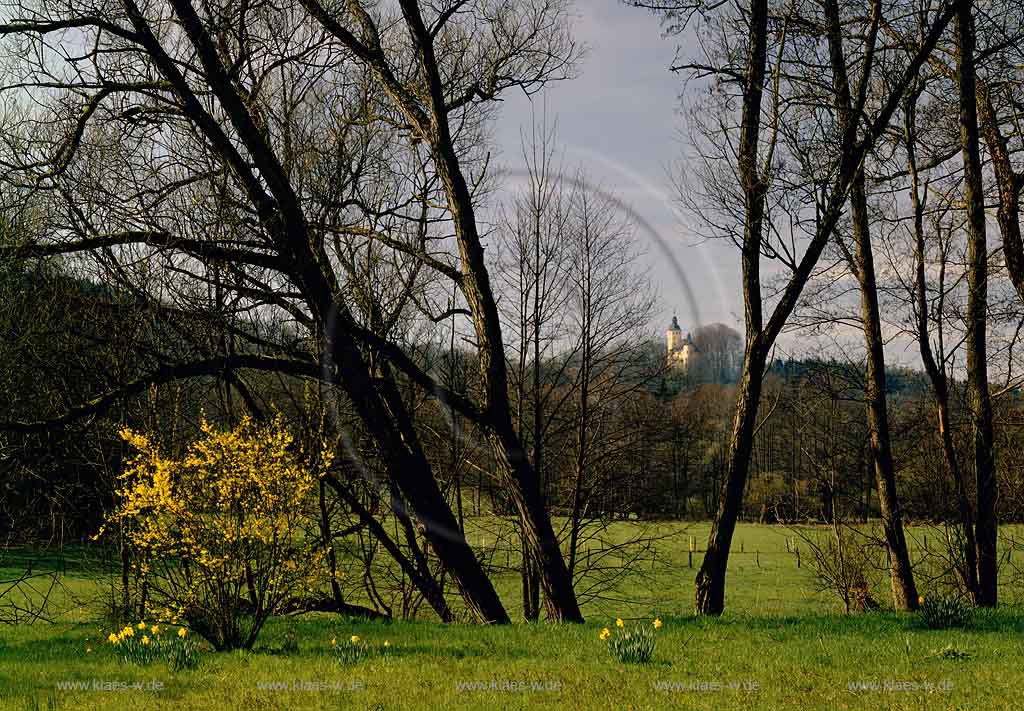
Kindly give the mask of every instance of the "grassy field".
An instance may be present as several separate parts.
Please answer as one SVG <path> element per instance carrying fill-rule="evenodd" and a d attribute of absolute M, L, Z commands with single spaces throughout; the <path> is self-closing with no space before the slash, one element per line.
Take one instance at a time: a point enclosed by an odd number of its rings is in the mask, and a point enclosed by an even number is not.
<path fill-rule="evenodd" d="M 143 667 L 120 663 L 114 648 L 103 641 L 108 632 L 96 603 L 104 583 L 93 574 L 97 562 L 86 556 L 66 560 L 61 593 L 54 599 L 58 621 L 0 628 L 0 709 L 246 709 L 484 709 L 553 708 L 576 709 L 1022 709 L 1024 633 L 1024 609 L 1015 604 L 977 615 L 966 629 L 928 631 L 916 615 L 882 612 L 845 616 L 832 596 L 819 592 L 805 560 L 799 569 L 785 542 L 796 534 L 782 527 L 741 526 L 737 532 L 728 581 L 727 614 L 717 620 L 692 617 L 692 570 L 688 569 L 688 541 L 691 534 L 702 547 L 708 527 L 658 524 L 661 540 L 655 557 L 607 598 L 585 604 L 586 625 L 518 624 L 503 628 L 435 624 L 428 621 L 368 623 L 319 614 L 272 621 L 252 653 L 202 654 L 196 670 L 174 672 L 162 661 Z M 629 666 L 613 659 L 598 634 L 620 616 L 630 625 L 657 617 L 662 620 L 651 664 Z M 356 634 L 375 652 L 359 662 L 342 664 L 332 652 L 331 639 L 345 640 Z M 497 582 L 511 612 L 517 610 L 516 579 L 504 575 Z M 936 532 L 920 528 L 913 533 L 917 547 Z M 1002 599 L 1017 603 L 1019 590 L 1007 584 Z M 624 522 L 616 535 L 628 536 L 637 526 Z"/>

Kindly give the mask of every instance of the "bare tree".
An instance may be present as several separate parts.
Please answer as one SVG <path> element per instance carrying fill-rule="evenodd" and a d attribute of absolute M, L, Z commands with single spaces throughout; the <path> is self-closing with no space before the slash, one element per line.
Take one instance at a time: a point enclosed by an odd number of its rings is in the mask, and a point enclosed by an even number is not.
<path fill-rule="evenodd" d="M 936 411 L 936 425 L 945 463 L 954 482 L 960 521 L 960 531 L 964 542 L 962 553 L 964 564 L 960 574 L 968 594 L 972 600 L 977 600 L 978 588 L 974 518 L 955 442 L 951 406 L 950 379 L 948 375 L 949 359 L 943 334 L 949 242 L 943 235 L 952 233 L 954 229 L 944 230 L 944 213 L 951 209 L 947 201 L 944 211 L 937 211 L 933 219 L 935 238 L 939 245 L 939 260 L 936 307 L 932 308 L 926 272 L 927 255 L 925 213 L 927 194 L 922 188 L 917 155 L 918 130 L 917 105 L 924 84 L 919 82 L 908 95 L 904 112 L 904 134 L 910 183 L 910 194 L 913 222 L 914 279 L 910 288 L 913 298 L 914 328 L 923 364 L 931 384 Z M 934 319 L 938 322 L 937 349 L 932 347 L 933 335 L 931 324 Z"/>
<path fill-rule="evenodd" d="M 558 162 L 555 124 L 549 126 L 545 116 L 539 124 L 534 116 L 529 138 L 522 138 L 526 186 L 513 201 L 501 224 L 498 278 L 507 302 L 502 313 L 512 335 L 507 344 L 514 400 L 512 404 L 517 435 L 530 447 L 531 463 L 537 475 L 545 507 L 548 507 L 546 480 L 551 479 L 544 455 L 563 398 L 556 386 L 565 376 L 566 360 L 559 366 L 552 357 L 566 336 L 566 273 L 569 258 L 570 204 L 573 199 L 574 188 L 563 179 L 563 168 Z M 524 615 L 527 620 L 537 620 L 540 609 L 540 586 L 539 563 L 531 554 L 526 532 L 521 530 L 523 558 L 521 574 Z"/>
<path fill-rule="evenodd" d="M 877 46 L 877 29 L 886 19 L 878 6 L 873 6 L 867 32 L 861 34 L 858 55 L 863 58 L 850 115 L 858 119 L 839 127 L 828 114 L 831 107 L 807 108 L 795 103 L 796 111 L 809 110 L 808 120 L 786 124 L 782 112 L 787 109 L 786 89 L 800 96 L 802 87 L 821 83 L 820 66 L 809 72 L 802 55 L 806 44 L 824 40 L 802 16 L 796 3 L 782 3 L 775 14 L 767 0 L 752 0 L 748 3 L 719 3 L 712 9 L 686 2 L 641 4 L 678 13 L 698 8 L 705 56 L 679 65 L 693 76 L 714 78 L 720 104 L 704 114 L 715 117 L 704 133 L 713 149 L 702 154 L 704 191 L 691 199 L 717 201 L 718 209 L 703 207 L 701 216 L 713 230 L 731 237 L 741 251 L 746 331 L 746 344 L 729 452 L 727 477 L 696 586 L 695 603 L 699 614 L 720 614 L 724 608 L 725 578 L 730 545 L 745 489 L 767 358 L 778 336 L 785 325 L 840 218 L 864 158 L 888 126 L 906 90 L 932 52 L 952 18 L 957 4 L 940 4 L 922 40 L 907 51 Z M 803 128 L 811 132 L 800 139 L 821 146 L 811 175 L 816 176 L 809 191 L 803 174 L 795 192 L 813 207 L 810 220 L 794 222 L 794 228 L 807 230 L 808 240 L 799 254 L 792 235 L 780 235 L 765 215 L 772 186 L 784 186 L 784 173 L 776 162 L 780 137 Z M 775 305 L 765 320 L 761 270 L 762 258 L 777 259 L 788 267 L 788 275 L 776 292 Z M 879 97 L 868 93 L 881 52 L 901 67 Z M 776 58 L 769 66 L 769 46 Z M 729 183 L 735 177 L 740 195 Z M 787 204 L 784 195 L 772 204 Z M 738 113 L 738 125 L 729 122 Z"/>
<path fill-rule="evenodd" d="M 972 421 L 973 457 L 977 490 L 976 533 L 978 576 L 977 604 L 984 606 L 995 606 L 997 602 L 997 584 L 998 564 L 997 549 L 998 529 L 995 510 L 997 485 L 994 455 L 994 437 L 992 407 L 989 390 L 986 327 L 988 316 L 988 252 L 976 92 L 974 0 L 960 4 L 956 18 L 957 64 L 957 82 L 959 90 L 961 144 L 964 168 L 964 197 L 967 214 L 968 256 L 968 299 L 966 319 L 967 385 Z"/>
<path fill-rule="evenodd" d="M 865 173 L 861 166 L 850 185 L 850 207 L 855 256 L 848 253 L 848 264 L 860 283 L 862 321 L 867 357 L 865 397 L 872 454 L 884 532 L 889 556 L 891 583 L 895 607 L 902 610 L 916 610 L 918 598 L 903 526 L 903 518 L 897 495 L 886 398 L 886 368 L 869 216 Z M 864 71 L 857 86 L 852 88 L 847 74 L 848 59 L 843 44 L 843 25 L 837 0 L 824 0 L 824 14 L 833 79 L 838 127 L 841 132 L 855 131 L 856 116 L 852 113 L 855 107 L 854 91 L 858 97 L 867 95 L 869 74 Z M 881 0 L 872 0 L 870 8 L 873 17 L 881 17 L 882 5 Z M 878 22 L 872 24 L 871 32 L 878 33 Z M 867 51 L 874 51 L 873 40 L 868 42 Z"/>
<path fill-rule="evenodd" d="M 35 256 L 77 255 L 145 303 L 178 300 L 182 308 L 196 309 L 217 263 L 231 277 L 220 282 L 241 298 L 236 308 L 258 320 L 270 317 L 286 328 L 235 334 L 245 342 L 232 354 L 198 358 L 154 358 L 154 368 L 43 423 L 13 424 L 14 429 L 51 428 L 96 413 L 151 385 L 231 371 L 270 371 L 317 379 L 340 389 L 375 442 L 390 481 L 425 528 L 430 544 L 454 578 L 474 620 L 507 622 L 504 608 L 439 489 L 399 386 L 399 375 L 487 429 L 558 619 L 581 620 L 567 570 L 539 493 L 538 481 L 511 426 L 501 332 L 474 212 L 485 158 L 476 148 L 479 127 L 495 97 L 511 87 L 531 91 L 570 72 L 577 52 L 567 33 L 564 2 L 535 2 L 513 7 L 498 2 L 399 3 L 397 18 L 386 8 L 354 1 L 330 11 L 314 1 L 280 4 L 222 3 L 197 7 L 187 0 L 141 6 L 132 0 L 102 7 L 66 0 L 40 5 L 7 3 L 8 22 L 0 27 L 9 51 L 7 94 L 43 89 L 48 101 L 29 111 L 10 101 L 3 150 L 3 178 L 27 200 L 42 206 L 49 223 L 20 253 Z M 375 315 L 364 319 L 355 307 L 349 274 L 340 263 L 349 241 L 376 242 L 457 284 L 472 314 L 484 393 L 479 404 L 446 389 L 416 362 Z M 401 175 L 409 165 L 426 167 L 428 191 Z M 240 227 L 228 236 L 207 227 L 224 219 Z M 438 235 L 443 224 L 454 225 L 456 249 Z M 395 283 L 408 286 L 415 274 L 397 275 Z M 480 33 L 488 42 L 468 41 Z"/>

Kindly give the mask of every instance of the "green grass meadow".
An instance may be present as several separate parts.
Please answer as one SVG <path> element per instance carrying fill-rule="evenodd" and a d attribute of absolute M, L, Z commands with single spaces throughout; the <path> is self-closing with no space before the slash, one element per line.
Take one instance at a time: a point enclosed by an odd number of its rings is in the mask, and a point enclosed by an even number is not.
<path fill-rule="evenodd" d="M 708 525 L 656 524 L 660 538 L 655 556 L 614 591 L 585 605 L 586 625 L 518 624 L 505 627 L 442 625 L 428 621 L 365 622 L 321 614 L 272 620 L 252 653 L 201 654 L 197 669 L 175 672 L 163 661 L 142 667 L 121 663 L 116 648 L 106 643 L 101 601 L 110 579 L 95 573 L 99 565 L 86 550 L 63 561 L 62 586 L 51 599 L 54 621 L 0 627 L 0 709 L 177 709 L 532 709 L 1024 709 L 1024 608 L 1019 603 L 1020 590 L 1008 580 L 1001 593 L 1006 605 L 995 611 L 977 612 L 968 628 L 948 630 L 926 630 L 918 616 L 887 611 L 843 615 L 834 594 L 819 592 L 812 572 L 785 549 L 794 532 L 782 527 L 740 525 L 735 539 L 728 581 L 726 615 L 715 619 L 693 617 L 689 536 L 703 548 Z M 623 664 L 613 659 L 598 634 L 621 616 L 629 626 L 658 617 L 663 621 L 650 664 Z M 331 639 L 342 642 L 357 634 L 372 652 L 359 662 L 341 664 L 333 653 Z M 511 613 L 518 613 L 518 579 L 509 574 L 496 580 Z M 0 579 L 17 569 L 17 556 L 7 555 Z M 911 537 L 919 547 L 929 529 L 916 529 Z M 627 536 L 638 524 L 620 523 L 618 535 Z M 882 603 L 890 602 L 884 585 L 875 594 Z"/>

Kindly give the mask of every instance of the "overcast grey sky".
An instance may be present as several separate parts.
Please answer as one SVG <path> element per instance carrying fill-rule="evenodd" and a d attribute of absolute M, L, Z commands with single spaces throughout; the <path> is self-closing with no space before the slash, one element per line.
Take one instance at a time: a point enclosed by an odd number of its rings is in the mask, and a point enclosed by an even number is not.
<path fill-rule="evenodd" d="M 682 79 L 669 71 L 679 40 L 663 36 L 657 19 L 647 11 L 624 6 L 619 0 L 579 0 L 576 7 L 575 38 L 589 49 L 576 79 L 551 85 L 543 94 L 532 97 L 539 117 L 545 101 L 548 117 L 557 119 L 559 139 L 567 169 L 582 165 L 589 181 L 616 195 L 653 229 L 637 231 L 647 253 L 652 277 L 661 296 L 663 309 L 654 325 L 663 330 L 676 312 L 685 331 L 701 323 L 722 322 L 742 331 L 742 306 L 739 295 L 738 260 L 733 248 L 721 243 L 705 244 L 685 228 L 683 215 L 678 214 L 668 171 L 685 149 L 679 138 L 683 123 L 678 100 Z M 524 168 L 520 148 L 520 130 L 530 128 L 531 102 L 521 95 L 507 95 L 495 131 L 503 166 L 511 170 Z"/>

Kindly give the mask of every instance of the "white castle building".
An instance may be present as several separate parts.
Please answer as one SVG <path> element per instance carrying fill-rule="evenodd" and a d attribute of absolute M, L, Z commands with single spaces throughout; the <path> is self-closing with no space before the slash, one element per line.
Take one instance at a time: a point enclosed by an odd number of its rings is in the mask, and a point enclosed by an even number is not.
<path fill-rule="evenodd" d="M 667 355 L 667 363 L 671 367 L 687 371 L 695 362 L 699 352 L 689 333 L 684 336 L 679 326 L 677 318 L 673 316 L 672 322 L 666 333 Z"/>

